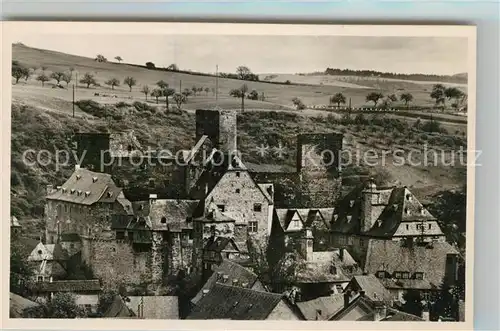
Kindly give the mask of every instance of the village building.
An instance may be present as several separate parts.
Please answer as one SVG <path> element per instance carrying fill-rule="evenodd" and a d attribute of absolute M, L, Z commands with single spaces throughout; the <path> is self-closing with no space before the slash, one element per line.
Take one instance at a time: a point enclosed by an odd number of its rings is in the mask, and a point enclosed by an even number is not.
<path fill-rule="evenodd" d="M 72 293 L 75 297 L 75 303 L 88 313 L 96 313 L 99 301 L 99 296 L 102 290 L 100 282 L 97 278 L 92 280 L 58 280 L 38 283 L 34 290 L 37 300 L 50 301 L 56 293 Z"/>
<path fill-rule="evenodd" d="M 258 291 L 268 291 L 258 278 L 258 276 L 253 272 L 237 263 L 225 259 L 215 268 L 212 274 L 204 284 L 200 290 L 191 301 L 193 305 L 197 304 L 205 294 L 209 292 L 212 287 L 216 284 L 222 284 L 238 286 Z"/>
<path fill-rule="evenodd" d="M 333 315 L 343 308 L 344 302 L 344 296 L 341 292 L 340 294 L 335 294 L 328 296 L 324 296 L 313 299 L 312 300 L 297 302 L 296 305 L 306 320 L 326 321 L 330 319 Z"/>
<path fill-rule="evenodd" d="M 350 297 L 350 293 L 345 293 L 344 298 L 344 307 L 341 309 L 328 320 L 332 321 L 371 321 L 375 322 L 384 321 L 424 321 L 423 318 L 388 307 L 385 302 L 368 298 L 362 290 L 361 292 L 354 297 Z"/>
<path fill-rule="evenodd" d="M 187 319 L 193 319 L 197 320 L 204 319 L 252 320 L 302 320 L 304 319 L 300 312 L 292 306 L 282 294 L 273 293 L 245 288 L 238 285 L 235 286 L 217 283 L 208 290 L 204 292 L 201 298 L 191 312 Z"/>
<path fill-rule="evenodd" d="M 17 218 L 15 216 L 11 216 L 10 223 L 10 227 L 11 235 L 14 239 L 15 238 L 21 235 L 22 227 L 19 222 Z"/>
<path fill-rule="evenodd" d="M 418 200 L 406 187 L 379 188 L 370 180 L 367 185 L 361 185 L 353 189 L 342 198 L 337 201 L 331 222 L 332 244 L 338 247 L 348 247 L 356 259 L 362 264 L 368 245 L 368 239 L 378 239 L 398 241 L 409 238 L 416 242 L 445 242 L 445 237 L 436 219 Z"/>
<path fill-rule="evenodd" d="M 372 300 L 385 302 L 388 306 L 392 306 L 394 298 L 392 294 L 376 276 L 372 274 L 366 275 L 358 275 L 354 276 L 344 290 L 344 292 L 349 292 L 353 298 L 363 292 L 366 297 Z"/>
<path fill-rule="evenodd" d="M 27 258 L 28 264 L 33 269 L 33 280 L 37 282 L 48 282 L 63 279 L 67 276 L 67 266 L 68 256 L 60 244 L 44 244 L 40 241 Z"/>
<path fill-rule="evenodd" d="M 431 295 L 439 290 L 441 285 L 445 282 L 452 287 L 457 281 L 458 277 L 458 260 L 459 258 L 457 250 L 447 242 L 429 242 L 424 245 L 420 245 L 411 242 L 384 240 L 369 240 L 367 244 L 367 251 L 365 259 L 364 272 L 375 275 L 385 287 L 391 292 L 394 301 L 404 302 L 403 297 L 404 293 L 409 290 L 414 290 L 419 291 L 424 298 L 428 300 Z"/>
<path fill-rule="evenodd" d="M 179 319 L 179 304 L 177 296 L 126 296 L 125 303 L 138 319 L 174 320 Z"/>
<path fill-rule="evenodd" d="M 29 310 L 40 306 L 40 304 L 14 293 L 10 292 L 9 305 L 9 318 L 29 318 L 35 316 L 30 316 Z"/>

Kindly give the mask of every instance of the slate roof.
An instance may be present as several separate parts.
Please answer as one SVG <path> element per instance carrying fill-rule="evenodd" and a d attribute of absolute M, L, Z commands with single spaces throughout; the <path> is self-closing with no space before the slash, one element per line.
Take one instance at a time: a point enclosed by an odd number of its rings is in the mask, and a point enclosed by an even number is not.
<path fill-rule="evenodd" d="M 283 300 L 283 295 L 274 293 L 258 291 L 253 290 L 236 286 L 230 286 L 222 284 L 215 284 L 198 302 L 187 319 L 219 319 L 242 320 L 265 320 L 275 308 L 279 302 Z"/>
<path fill-rule="evenodd" d="M 434 289 L 439 287 L 442 282 L 445 275 L 446 263 L 447 254 L 458 254 L 457 250 L 447 242 L 435 242 L 430 246 L 423 246 L 415 244 L 411 247 L 403 246 L 400 241 L 370 239 L 368 243 L 364 269 L 366 273 L 376 274 L 379 271 L 385 271 L 390 275 L 397 271 L 400 272 L 409 272 L 411 277 L 416 272 L 424 272 L 423 278 L 424 282 L 420 281 L 396 279 L 383 280 L 385 286 L 389 288 L 411 288 L 412 283 L 424 284 L 428 283 L 428 285 L 417 287 L 420 288 Z"/>
<path fill-rule="evenodd" d="M 387 310 L 386 317 L 380 320 L 381 321 L 407 322 L 420 321 L 425 321 L 422 318 L 411 314 L 400 311 L 396 309 L 391 308 L 387 308 Z M 373 321 L 374 319 L 374 313 L 370 313 L 365 315 L 358 319 L 356 320 L 359 321 Z"/>
<path fill-rule="evenodd" d="M 305 266 L 306 267 L 298 271 L 297 278 L 297 282 L 302 283 L 328 283 L 347 282 L 351 279 L 353 275 L 361 272 L 356 262 L 346 249 L 344 249 L 343 258 L 340 257 L 340 249 L 331 251 L 313 252 L 311 260 L 307 261 Z M 336 272 L 334 275 L 331 271 L 331 266 L 336 266 Z"/>
<path fill-rule="evenodd" d="M 377 188 L 374 184 L 369 184 L 367 188 L 365 185 L 358 185 L 336 203 L 334 216 L 332 220 L 332 231 L 349 234 L 357 234 L 361 233 L 361 219 L 363 206 L 362 203 L 362 196 L 364 192 L 370 193 L 374 194 L 376 202 L 372 203 L 373 219 L 369 219 L 365 220 L 374 224 L 364 234 L 372 237 L 389 238 L 396 236 L 417 236 L 423 233 L 415 227 L 406 227 L 400 225 L 409 222 L 423 222 L 427 225 L 424 228 L 423 234 L 428 235 L 443 235 L 443 234 L 435 218 L 406 187 Z M 430 228 L 427 226 L 431 224 Z"/>
<path fill-rule="evenodd" d="M 223 251 L 228 249 L 228 246 L 230 243 L 229 249 L 236 252 L 240 252 L 234 241 L 232 238 L 222 237 L 216 237 L 214 238 L 212 237 L 207 240 L 206 246 L 205 244 L 204 250 L 210 251 L 214 251 L 219 253 Z"/>
<path fill-rule="evenodd" d="M 10 317 L 13 318 L 22 318 L 23 316 L 23 311 L 26 309 L 39 306 L 40 304 L 37 303 L 21 296 L 14 293 L 10 292 L 9 309 Z"/>
<path fill-rule="evenodd" d="M 179 319 L 179 301 L 177 296 L 127 296 L 130 301 L 126 304 L 134 313 L 134 314 L 140 318 L 149 319 L 170 319 L 172 320 Z M 142 315 L 139 314 L 139 307 L 142 303 Z"/>
<path fill-rule="evenodd" d="M 373 274 L 367 275 L 358 275 L 354 276 L 348 286 L 350 289 L 358 291 L 364 291 L 367 297 L 373 300 L 381 300 L 388 301 L 392 300 L 392 296 L 390 292 L 386 289 L 379 279 Z"/>
<path fill-rule="evenodd" d="M 220 265 L 215 268 L 213 273 L 206 282 L 201 289 L 191 301 L 193 304 L 197 304 L 203 295 L 203 290 L 210 290 L 215 284 L 224 282 L 224 275 L 227 275 L 227 281 L 231 282 L 235 279 L 237 279 L 240 286 L 244 283 L 247 283 L 247 288 L 251 288 L 258 280 L 258 276 L 253 272 L 246 268 L 238 264 L 228 260 L 224 259 Z"/>
<path fill-rule="evenodd" d="M 297 306 L 307 321 L 308 320 L 327 320 L 337 312 L 343 308 L 344 302 L 344 298 L 343 294 L 335 294 L 330 296 L 324 297 L 319 297 L 315 299 L 296 303 Z"/>
<path fill-rule="evenodd" d="M 97 202 L 114 203 L 123 190 L 117 187 L 109 174 L 93 172 L 84 168 L 80 168 L 75 170 L 71 176 L 62 186 L 55 189 L 52 193 L 48 194 L 46 198 L 49 200 L 55 200 L 87 205 L 91 205 Z"/>
<path fill-rule="evenodd" d="M 42 260 L 44 261 L 28 262 L 31 264 L 37 264 L 35 272 L 37 276 L 38 275 L 46 277 L 62 277 L 66 276 L 67 273 L 65 269 L 58 261 L 52 260 Z"/>
<path fill-rule="evenodd" d="M 116 295 L 113 301 L 109 307 L 103 315 L 104 318 L 136 318 L 136 316 L 134 312 L 128 307 L 120 295 Z"/>
<path fill-rule="evenodd" d="M 101 289 L 100 281 L 97 279 L 92 280 L 63 280 L 48 282 L 41 282 L 37 284 L 37 290 L 40 292 L 75 292 L 100 291 Z"/>
<path fill-rule="evenodd" d="M 192 220 L 200 222 L 206 222 L 210 223 L 217 222 L 225 223 L 230 222 L 235 222 L 235 220 L 222 212 L 220 210 L 216 204 L 212 202 L 210 202 L 205 209 L 203 202 L 196 208 L 194 214 L 198 216 Z M 203 214 L 199 215 L 200 211 Z M 199 210 L 202 209 L 202 211 Z"/>

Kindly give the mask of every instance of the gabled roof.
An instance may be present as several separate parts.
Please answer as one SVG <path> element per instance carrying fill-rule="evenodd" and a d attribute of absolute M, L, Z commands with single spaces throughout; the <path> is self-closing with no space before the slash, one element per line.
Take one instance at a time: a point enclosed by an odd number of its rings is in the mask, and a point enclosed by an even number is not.
<path fill-rule="evenodd" d="M 38 292 L 75 292 L 100 291 L 101 289 L 100 281 L 97 279 L 92 280 L 63 280 L 48 282 L 44 282 L 38 283 L 37 288 Z"/>
<path fill-rule="evenodd" d="M 120 295 L 116 295 L 113 300 L 113 301 L 109 307 L 103 315 L 104 318 L 137 318 L 134 316 L 136 316 L 134 312 L 129 308 L 128 307 Z"/>
<path fill-rule="evenodd" d="M 130 309 L 134 312 L 134 314 L 140 318 L 149 319 L 170 319 L 172 320 L 179 319 L 179 301 L 177 296 L 128 296 L 129 301 L 127 304 Z M 139 312 L 139 307 L 141 307 L 141 315 Z"/>
<path fill-rule="evenodd" d="M 366 273 L 376 274 L 379 271 L 385 271 L 391 275 L 395 272 L 409 272 L 411 278 L 415 272 L 424 272 L 423 279 L 425 282 L 418 281 L 420 285 L 428 283 L 427 289 L 438 288 L 442 282 L 445 275 L 447 254 L 458 254 L 457 250 L 447 242 L 435 242 L 428 246 L 422 246 L 414 243 L 411 247 L 403 245 L 400 241 L 370 239 L 368 243 L 364 269 Z M 390 280 L 384 280 L 384 286 L 395 288 L 405 286 L 404 280 Z M 411 280 L 407 280 L 406 286 L 411 286 Z"/>
<path fill-rule="evenodd" d="M 114 203 L 122 191 L 122 189 L 117 187 L 109 174 L 95 172 L 82 168 L 78 168 L 73 173 L 69 179 L 60 187 L 56 188 L 52 193 L 48 194 L 46 198 L 49 200 L 53 200 L 64 201 L 78 204 L 89 205 L 99 202 Z"/>
<path fill-rule="evenodd" d="M 222 237 L 212 237 L 207 240 L 206 246 L 205 244 L 204 250 L 211 251 L 219 252 L 226 251 L 230 250 L 231 251 L 239 252 L 239 249 L 232 238 Z"/>
<path fill-rule="evenodd" d="M 344 302 L 344 298 L 343 294 L 335 294 L 330 296 L 324 297 L 319 297 L 315 299 L 296 303 L 297 306 L 307 321 L 308 320 L 327 320 L 333 316 L 338 311 L 343 308 Z"/>
<path fill-rule="evenodd" d="M 299 270 L 297 276 L 297 282 L 302 283 L 327 283 L 348 282 L 354 274 L 361 273 L 355 261 L 346 249 L 343 249 L 343 256 L 341 259 L 341 253 L 339 249 L 331 251 L 327 251 L 313 252 L 311 260 L 306 262 L 305 268 Z M 332 273 L 331 268 L 333 265 L 335 268 L 335 273 Z"/>
<path fill-rule="evenodd" d="M 209 290 L 218 282 L 223 282 L 224 276 L 225 274 L 227 277 L 227 281 L 231 282 L 235 279 L 237 279 L 240 286 L 245 283 L 248 284 L 247 287 L 250 288 L 258 281 L 258 276 L 253 272 L 236 263 L 232 262 L 228 260 L 224 259 L 220 265 L 216 267 L 213 273 L 207 281 L 203 286 L 203 287 L 191 301 L 195 304 L 202 298 L 203 294 L 203 290 Z"/>
<path fill-rule="evenodd" d="M 253 290 L 236 286 L 230 286 L 222 284 L 215 284 L 198 302 L 187 319 L 219 319 L 242 320 L 265 320 L 275 308 L 283 299 L 283 295 L 274 293 Z"/>
<path fill-rule="evenodd" d="M 58 261 L 53 260 L 47 261 L 49 260 L 44 260 L 40 262 L 30 262 L 30 264 L 37 264 L 36 267 L 35 274 L 40 276 L 49 277 L 64 277 L 68 274 L 67 273 L 65 269 Z"/>
<path fill-rule="evenodd" d="M 379 300 L 388 301 L 392 300 L 392 296 L 390 292 L 386 289 L 379 279 L 373 274 L 367 275 L 355 275 L 349 284 L 347 288 L 358 291 L 364 291 L 367 297 L 373 300 Z"/>
<path fill-rule="evenodd" d="M 49 261 L 58 260 L 60 261 L 67 260 L 67 255 L 60 244 L 44 244 L 40 241 L 30 254 L 27 261 L 41 261 L 45 260 Z"/>
<path fill-rule="evenodd" d="M 374 302 L 368 298 L 359 294 L 358 296 L 351 300 L 347 306 L 344 306 L 333 315 L 329 320 L 332 321 L 339 321 L 344 319 L 347 314 L 357 307 L 363 311 L 365 315 L 372 313 L 374 309 Z"/>
<path fill-rule="evenodd" d="M 11 216 L 11 221 L 10 226 L 13 227 L 21 227 L 21 226 L 18 220 L 15 216 Z"/>
<path fill-rule="evenodd" d="M 283 230 L 286 231 L 295 215 L 297 215 L 303 226 L 311 227 L 315 222 L 319 221 L 326 229 L 330 229 L 330 222 L 332 215 L 334 211 L 334 208 L 275 208 L 275 217 Z"/>

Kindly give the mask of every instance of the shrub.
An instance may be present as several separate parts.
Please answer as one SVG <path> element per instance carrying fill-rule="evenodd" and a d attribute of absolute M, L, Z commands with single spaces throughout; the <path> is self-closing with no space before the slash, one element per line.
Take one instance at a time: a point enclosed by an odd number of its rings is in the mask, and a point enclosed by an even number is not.
<path fill-rule="evenodd" d="M 133 103 L 134 108 L 139 112 L 143 112 L 145 111 L 149 112 L 154 113 L 157 111 L 157 108 L 153 106 L 151 106 L 147 104 L 142 102 L 137 101 Z"/>

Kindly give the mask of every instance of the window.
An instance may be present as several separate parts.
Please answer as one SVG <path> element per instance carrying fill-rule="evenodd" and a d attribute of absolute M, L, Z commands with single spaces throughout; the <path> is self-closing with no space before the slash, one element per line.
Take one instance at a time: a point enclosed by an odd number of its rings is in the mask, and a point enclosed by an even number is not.
<path fill-rule="evenodd" d="M 376 275 L 378 277 L 376 278 L 381 278 L 381 279 L 385 278 L 385 271 L 378 271 Z"/>
<path fill-rule="evenodd" d="M 409 226 L 410 225 L 406 224 L 406 230 L 409 230 Z"/>
<path fill-rule="evenodd" d="M 71 243 L 70 246 L 71 249 L 74 249 L 75 247 L 74 243 Z"/>
<path fill-rule="evenodd" d="M 225 205 L 221 204 L 217 205 L 218 209 L 222 212 L 226 211 L 225 210 Z"/>
<path fill-rule="evenodd" d="M 416 226 L 417 230 L 422 230 L 423 229 L 423 225 L 421 224 L 417 224 Z"/>
<path fill-rule="evenodd" d="M 236 172 L 236 177 L 240 177 L 240 172 L 238 172 L 240 171 Z"/>
<path fill-rule="evenodd" d="M 416 272 L 415 275 L 415 279 L 422 280 L 423 278 L 423 273 L 421 272 Z"/>
<path fill-rule="evenodd" d="M 409 279 L 409 272 L 402 272 L 402 279 Z"/>
<path fill-rule="evenodd" d="M 256 212 L 261 212 L 262 210 L 262 204 L 258 203 L 255 203 L 253 209 Z"/>
<path fill-rule="evenodd" d="M 125 239 L 125 233 L 122 231 L 116 231 L 116 238 L 117 240 L 121 240 Z"/>
<path fill-rule="evenodd" d="M 258 222 L 254 221 L 250 221 L 249 224 L 249 232 L 252 232 L 253 233 L 258 231 Z"/>
<path fill-rule="evenodd" d="M 337 268 L 334 266 L 330 266 L 330 273 L 334 275 L 338 274 L 337 273 Z"/>
<path fill-rule="evenodd" d="M 235 190 L 235 193 L 239 194 L 240 193 L 240 189 L 239 188 Z"/>
<path fill-rule="evenodd" d="M 300 220 L 294 220 L 293 223 L 293 227 L 298 228 L 300 227 Z"/>
<path fill-rule="evenodd" d="M 364 240 L 363 239 L 359 239 L 359 245 L 360 247 L 364 247 Z"/>
<path fill-rule="evenodd" d="M 431 229 L 432 225 L 433 224 L 428 224 L 428 229 Z"/>
<path fill-rule="evenodd" d="M 401 272 L 395 272 L 394 274 L 394 278 L 399 279 L 401 278 Z"/>
<path fill-rule="evenodd" d="M 308 240 L 307 242 L 307 246 L 310 247 L 314 246 L 313 245 L 313 241 L 312 240 Z"/>
<path fill-rule="evenodd" d="M 343 291 L 342 285 L 338 284 L 337 283 L 336 288 L 338 293 L 342 293 Z"/>
<path fill-rule="evenodd" d="M 161 223 L 164 224 L 166 223 L 166 217 L 162 217 L 161 219 Z"/>
<path fill-rule="evenodd" d="M 38 282 L 43 282 L 44 281 L 44 277 L 42 276 L 38 276 L 37 279 Z"/>
<path fill-rule="evenodd" d="M 408 216 L 409 212 L 408 208 L 405 208 L 404 212 L 405 210 L 405 214 L 407 214 Z"/>

